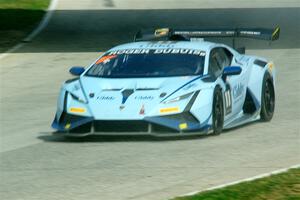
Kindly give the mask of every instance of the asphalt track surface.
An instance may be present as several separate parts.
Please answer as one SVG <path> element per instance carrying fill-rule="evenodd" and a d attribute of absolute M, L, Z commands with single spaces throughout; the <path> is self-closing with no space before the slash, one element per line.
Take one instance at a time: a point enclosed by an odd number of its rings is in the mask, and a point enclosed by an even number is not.
<path fill-rule="evenodd" d="M 174 196 L 253 176 L 300 163 L 300 53 L 300 5 L 299 1 L 217 1 L 175 1 L 93 0 L 75 1 L 67 0 L 60 0 L 48 27 L 30 43 L 0 60 L 0 129 L 0 199 L 136 199 L 167 199 Z M 90 137 L 77 140 L 73 140 L 51 135 L 50 125 L 54 115 L 59 87 L 64 80 L 70 77 L 67 71 L 70 66 L 79 65 L 87 66 L 103 51 L 116 44 L 130 41 L 135 31 L 140 27 L 171 26 L 179 27 L 183 25 L 197 27 L 268 26 L 281 25 L 282 31 L 281 40 L 270 45 L 266 42 L 250 41 L 239 41 L 248 47 L 247 53 L 264 56 L 274 61 L 278 71 L 276 105 L 276 110 L 273 120 L 269 123 L 254 123 L 225 132 L 220 136 L 173 138 L 162 139 L 144 136 L 118 137 Z"/>

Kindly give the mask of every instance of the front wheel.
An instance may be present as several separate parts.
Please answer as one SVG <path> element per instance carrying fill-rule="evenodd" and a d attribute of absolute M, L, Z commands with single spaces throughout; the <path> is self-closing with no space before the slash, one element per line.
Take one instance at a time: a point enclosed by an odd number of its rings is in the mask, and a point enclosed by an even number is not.
<path fill-rule="evenodd" d="M 275 108 L 275 94 L 273 82 L 271 76 L 268 74 L 267 73 L 264 77 L 262 85 L 262 89 L 261 106 L 261 110 L 260 117 L 261 115 L 261 120 L 266 122 L 271 120 L 273 116 Z"/>
<path fill-rule="evenodd" d="M 213 133 L 214 135 L 218 135 L 222 132 L 224 121 L 224 114 L 223 101 L 223 97 L 221 89 L 218 87 L 216 87 L 214 93 L 213 99 L 212 116 L 212 123 Z"/>

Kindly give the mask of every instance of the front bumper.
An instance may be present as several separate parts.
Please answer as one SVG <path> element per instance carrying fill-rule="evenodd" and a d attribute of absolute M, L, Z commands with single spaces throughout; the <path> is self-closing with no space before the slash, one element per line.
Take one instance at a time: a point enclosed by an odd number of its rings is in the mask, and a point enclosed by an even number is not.
<path fill-rule="evenodd" d="M 59 119 L 55 118 L 52 124 L 52 128 L 53 128 L 57 131 L 56 133 L 72 136 L 102 135 L 153 135 L 158 136 L 181 135 L 185 134 L 188 135 L 192 135 L 192 133 L 203 134 L 207 133 L 211 130 L 211 126 L 207 124 L 209 118 L 205 121 L 201 123 L 189 112 L 183 112 L 183 113 L 172 115 L 159 116 L 151 117 L 146 117 L 142 120 L 96 120 L 92 117 L 85 117 L 73 115 L 67 113 L 63 113 Z"/>

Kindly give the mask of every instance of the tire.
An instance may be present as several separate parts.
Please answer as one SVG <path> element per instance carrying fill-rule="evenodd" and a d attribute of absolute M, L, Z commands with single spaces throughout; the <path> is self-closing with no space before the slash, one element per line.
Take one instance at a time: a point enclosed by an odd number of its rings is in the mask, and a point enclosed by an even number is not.
<path fill-rule="evenodd" d="M 217 135 L 221 134 L 223 128 L 224 120 L 224 112 L 223 97 L 221 89 L 217 86 L 214 91 L 213 99 L 212 114 L 212 123 L 213 135 Z"/>
<path fill-rule="evenodd" d="M 261 116 L 261 121 L 266 122 L 270 121 L 272 118 L 274 113 L 275 107 L 275 94 L 273 82 L 271 76 L 268 74 L 270 73 L 266 73 L 263 80 L 262 85 L 261 107 L 260 118 Z"/>

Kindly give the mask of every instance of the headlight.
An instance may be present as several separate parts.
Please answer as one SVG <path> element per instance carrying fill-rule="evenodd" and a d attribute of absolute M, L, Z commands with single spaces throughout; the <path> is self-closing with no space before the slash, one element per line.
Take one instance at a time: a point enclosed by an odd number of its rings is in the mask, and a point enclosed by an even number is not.
<path fill-rule="evenodd" d="M 78 96 L 74 94 L 70 93 L 69 93 L 73 100 L 75 100 L 81 103 L 86 103 L 84 104 L 88 103 L 86 99 L 85 98 L 81 98 Z"/>
<path fill-rule="evenodd" d="M 77 81 L 72 82 L 68 84 L 65 84 L 65 89 L 68 93 L 69 94 L 70 94 L 69 98 L 75 101 L 86 104 L 88 103 L 88 101 L 84 93 L 80 83 L 78 79 Z"/>
<path fill-rule="evenodd" d="M 163 103 L 166 104 L 172 103 L 185 99 L 189 97 L 194 93 L 192 92 L 184 95 L 182 95 L 177 97 L 169 100 L 164 101 Z"/>

